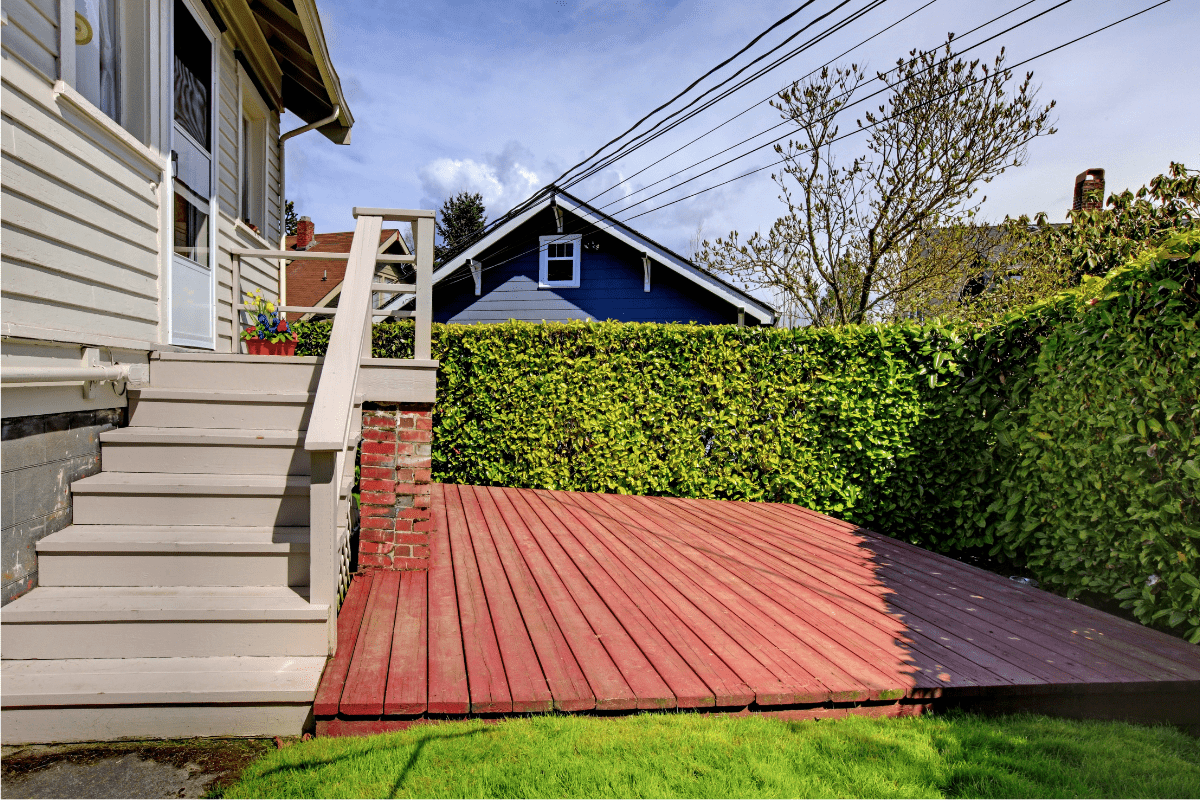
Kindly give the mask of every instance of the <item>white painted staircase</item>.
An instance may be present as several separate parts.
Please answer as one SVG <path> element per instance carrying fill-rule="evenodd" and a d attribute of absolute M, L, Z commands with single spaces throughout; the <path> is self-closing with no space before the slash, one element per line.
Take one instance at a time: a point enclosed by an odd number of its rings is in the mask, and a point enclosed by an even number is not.
<path fill-rule="evenodd" d="M 330 606 L 309 603 L 309 458 L 303 438 L 322 366 L 317 359 L 235 355 L 161 353 L 152 356 L 149 388 L 129 393 L 130 426 L 102 434 L 102 473 L 73 483 L 74 524 L 39 542 L 39 587 L 0 610 L 2 733 L 4 743 L 99 740 L 139 737 L 298 734 L 305 724 L 329 648 Z M 351 468 L 341 488 L 338 520 L 345 520 Z M 356 412 L 347 451 L 352 459 L 362 415 Z"/>

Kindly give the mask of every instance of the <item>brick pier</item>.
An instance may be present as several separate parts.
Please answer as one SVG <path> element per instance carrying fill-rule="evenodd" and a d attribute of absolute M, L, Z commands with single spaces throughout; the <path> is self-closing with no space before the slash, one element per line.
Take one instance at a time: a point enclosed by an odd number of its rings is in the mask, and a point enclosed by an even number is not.
<path fill-rule="evenodd" d="M 433 527 L 430 511 L 432 405 L 407 403 L 365 403 L 363 410 L 363 439 L 360 466 L 360 539 L 358 561 L 360 569 L 407 570 L 426 570 L 430 561 L 429 535 Z"/>

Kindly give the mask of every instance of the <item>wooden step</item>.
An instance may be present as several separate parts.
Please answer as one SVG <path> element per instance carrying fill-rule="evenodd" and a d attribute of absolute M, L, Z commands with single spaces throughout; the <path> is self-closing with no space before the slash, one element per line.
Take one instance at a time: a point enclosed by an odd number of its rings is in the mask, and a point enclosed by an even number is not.
<path fill-rule="evenodd" d="M 306 392 L 205 390 L 170 388 L 166 389 L 150 388 L 129 393 L 130 427 L 176 428 L 265 429 L 288 431 L 304 430 L 307 426 L 314 395 Z"/>
<path fill-rule="evenodd" d="M 307 586 L 309 582 L 309 530 L 305 527 L 271 528 L 267 527 L 82 525 L 74 524 L 37 542 L 40 586 Z"/>
<path fill-rule="evenodd" d="M 158 352 L 152 354 L 150 360 L 150 385 L 155 388 L 163 388 L 273 392 L 316 392 L 323 359 L 314 357 L 253 356 L 239 354 Z"/>
<path fill-rule="evenodd" d="M 303 432 L 266 429 L 240 429 L 161 427 L 127 427 L 104 432 L 100 436 L 102 444 L 102 463 L 104 471 L 131 472 L 303 475 L 310 475 L 311 457 L 303 448 L 304 436 Z M 346 449 L 351 459 L 358 442 L 352 441 Z"/>
<path fill-rule="evenodd" d="M 311 604 L 296 591 L 286 587 L 39 587 L 0 609 L 0 647 L 4 659 L 48 659 L 233 656 L 317 656 L 326 654 L 328 606 Z"/>
<path fill-rule="evenodd" d="M 0 730 L 5 745 L 39 742 L 216 736 L 297 736 L 304 727 L 326 657 L 200 657 L 73 659 L 3 662 L 0 672 L 5 692 L 0 697 Z"/>
<path fill-rule="evenodd" d="M 228 525 L 242 527 L 303 527 L 309 524 L 309 478 L 302 476 L 135 473 L 103 472 L 72 483 L 74 521 L 78 524 L 156 525 Z"/>

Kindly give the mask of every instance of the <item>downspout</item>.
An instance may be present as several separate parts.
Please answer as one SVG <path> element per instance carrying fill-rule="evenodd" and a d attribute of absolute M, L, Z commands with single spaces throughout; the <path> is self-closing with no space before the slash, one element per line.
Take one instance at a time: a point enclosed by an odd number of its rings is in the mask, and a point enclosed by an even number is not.
<path fill-rule="evenodd" d="M 281 185 L 280 204 L 281 236 L 279 246 L 280 251 L 286 250 L 286 163 L 285 142 L 289 139 L 337 120 L 341 113 L 340 105 L 335 105 L 331 115 L 318 121 L 301 126 L 280 135 L 278 142 L 280 157 L 280 181 Z M 280 305 L 287 305 L 286 282 L 286 264 L 281 258 L 280 275 Z"/>

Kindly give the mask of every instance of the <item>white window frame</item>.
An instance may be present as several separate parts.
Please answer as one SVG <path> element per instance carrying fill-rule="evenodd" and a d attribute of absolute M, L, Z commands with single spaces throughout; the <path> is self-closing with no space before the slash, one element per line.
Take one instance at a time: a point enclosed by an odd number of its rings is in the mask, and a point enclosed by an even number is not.
<path fill-rule="evenodd" d="M 581 271 L 580 267 L 582 243 L 582 234 L 558 234 L 539 237 L 539 279 L 538 288 L 580 288 Z M 548 281 L 549 244 L 573 243 L 572 256 L 573 267 L 571 280 L 561 281 Z"/>
<path fill-rule="evenodd" d="M 169 258 L 165 291 L 165 317 L 169 344 L 215 350 L 217 342 L 216 322 L 219 311 L 217 300 L 218 275 L 220 267 L 217 255 L 217 233 L 219 214 L 219 192 L 216 188 L 219 174 L 219 90 L 221 85 L 220 68 L 222 35 L 206 9 L 195 0 L 181 0 L 210 42 L 212 47 L 209 120 L 210 130 L 210 197 L 207 202 L 209 245 L 209 304 L 213 314 L 207 339 L 185 339 L 177 334 L 173 324 L 173 307 L 175 288 L 170 280 L 174 250 L 173 245 L 167 249 L 172 254 Z M 167 86 L 173 87 L 174 49 L 174 2 L 167 0 L 168 19 L 165 55 Z M 174 102 L 173 89 L 168 89 L 164 95 L 171 101 L 164 103 L 162 111 L 170 137 L 182 135 L 199 145 L 194 138 L 174 124 Z M 169 206 L 172 210 L 167 218 L 172 219 L 175 187 L 172 181 Z M 168 138 L 168 152 L 174 148 L 173 138 Z M 173 235 L 173 229 L 168 229 L 168 236 Z M 233 342 L 237 342 L 235 331 Z"/>
<path fill-rule="evenodd" d="M 261 161 L 249 165 L 257 177 L 259 194 L 249 198 L 250 209 L 257 217 L 249 220 L 258 226 L 258 236 L 267 239 L 268 203 L 267 177 L 269 113 L 268 108 L 242 66 L 238 64 L 238 87 L 240 112 L 238 122 L 237 210 L 235 215 L 237 219 L 245 223 L 246 218 L 242 200 L 245 190 L 246 160 L 252 152 L 246 141 L 246 122 L 249 121 L 250 134 L 254 137 L 255 155 Z"/>

